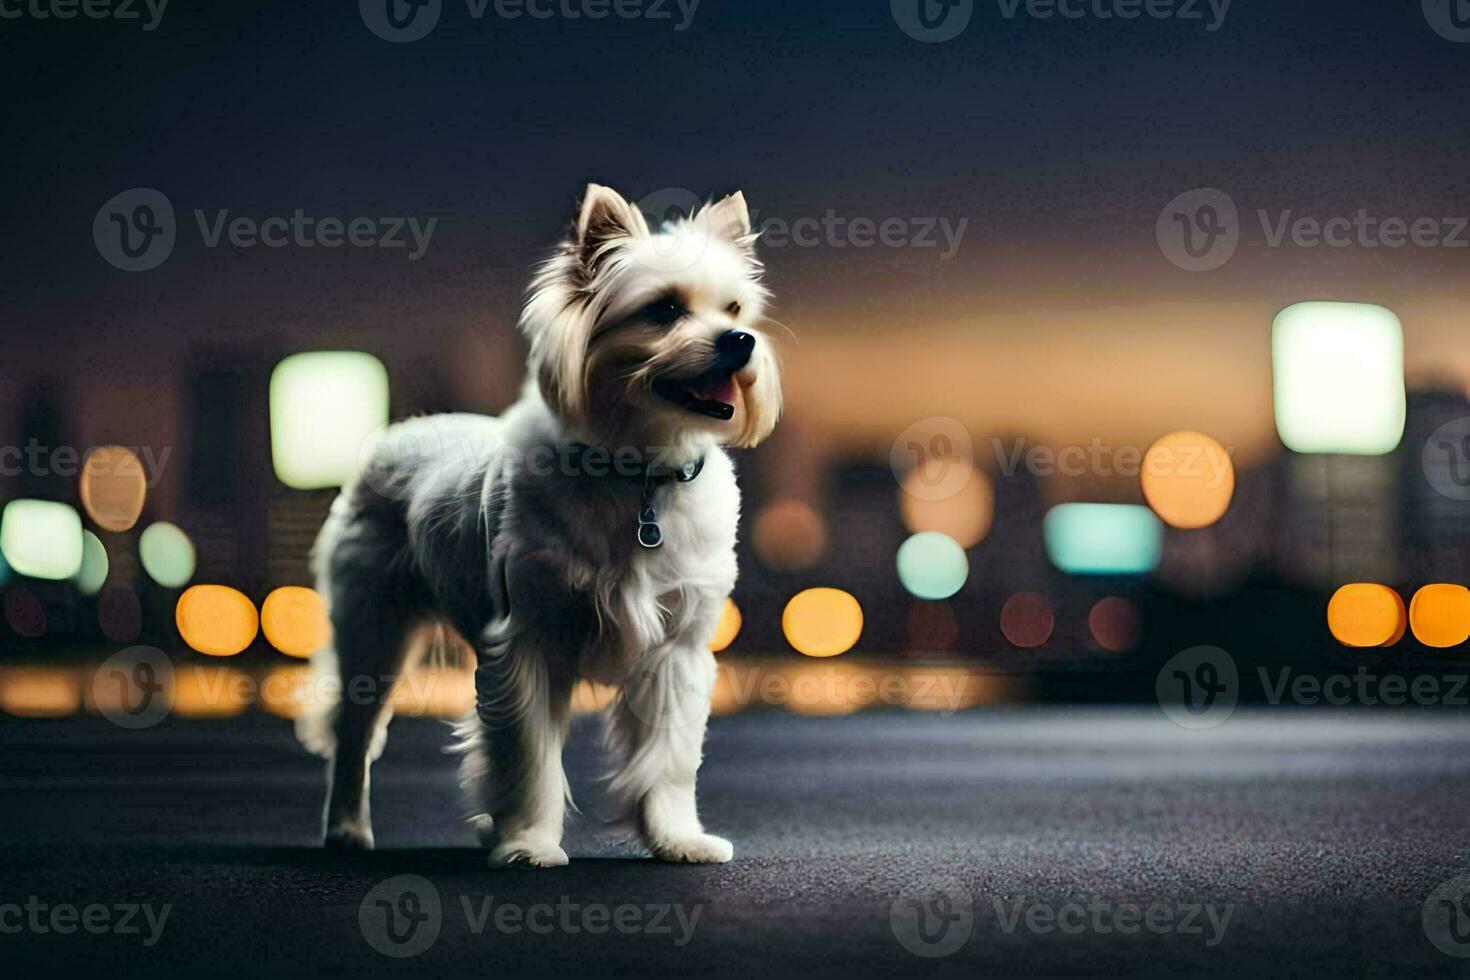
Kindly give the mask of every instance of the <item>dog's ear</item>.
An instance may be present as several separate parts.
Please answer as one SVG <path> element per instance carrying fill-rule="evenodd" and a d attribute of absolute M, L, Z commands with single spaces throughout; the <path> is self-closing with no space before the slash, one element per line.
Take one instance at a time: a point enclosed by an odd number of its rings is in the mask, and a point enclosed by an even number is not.
<path fill-rule="evenodd" d="M 574 243 L 585 267 L 591 269 L 605 245 L 618 239 L 647 234 L 647 226 L 640 212 L 615 191 L 592 182 L 587 188 L 574 230 Z"/>
<path fill-rule="evenodd" d="M 710 233 L 737 244 L 745 244 L 752 232 L 750 214 L 742 191 L 738 191 L 704 208 L 700 214 L 701 219 L 707 222 Z"/>

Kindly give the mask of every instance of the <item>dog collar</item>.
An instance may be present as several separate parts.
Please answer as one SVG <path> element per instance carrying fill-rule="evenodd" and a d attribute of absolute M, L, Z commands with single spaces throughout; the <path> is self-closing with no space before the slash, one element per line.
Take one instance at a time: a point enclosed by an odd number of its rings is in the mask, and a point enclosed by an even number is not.
<path fill-rule="evenodd" d="M 677 469 L 655 468 L 651 467 L 645 470 L 645 479 L 636 540 L 643 548 L 652 549 L 660 547 L 662 543 L 662 533 L 657 521 L 657 516 L 654 506 L 654 499 L 659 488 L 671 482 L 686 483 L 692 482 L 702 471 L 706 459 L 702 456 L 694 460 L 687 462 Z"/>
<path fill-rule="evenodd" d="M 655 507 L 655 501 L 658 490 L 663 486 L 674 483 L 689 483 L 698 477 L 705 465 L 705 457 L 701 456 L 678 467 L 651 465 L 642 468 L 643 488 L 636 535 L 639 545 L 647 549 L 656 549 L 662 545 L 663 538 Z M 570 447 L 580 455 L 595 447 L 579 442 L 573 442 Z M 635 478 L 640 474 L 636 472 L 625 475 Z"/>

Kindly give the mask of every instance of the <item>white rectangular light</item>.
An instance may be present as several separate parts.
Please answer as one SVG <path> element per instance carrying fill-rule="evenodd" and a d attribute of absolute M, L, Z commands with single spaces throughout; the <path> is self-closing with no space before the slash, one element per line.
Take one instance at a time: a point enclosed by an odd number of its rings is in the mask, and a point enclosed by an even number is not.
<path fill-rule="evenodd" d="M 9 501 L 0 517 L 0 550 L 11 567 L 20 574 L 42 579 L 65 580 L 77 574 L 81 567 L 83 556 L 83 533 L 79 514 L 71 507 L 60 502 L 26 499 Z"/>
<path fill-rule="evenodd" d="M 1273 328 L 1273 389 L 1276 425 L 1283 443 L 1294 452 L 1378 455 L 1392 451 L 1401 440 L 1405 422 L 1405 399 L 1402 326 L 1393 312 L 1375 305 L 1335 302 L 1305 302 L 1288 307 L 1277 316 Z"/>
<path fill-rule="evenodd" d="M 382 363 L 368 353 L 350 351 L 327 351 L 296 354 L 284 359 L 275 367 L 270 380 L 270 412 L 273 467 L 280 481 L 296 489 L 316 489 L 340 486 L 356 475 L 364 442 L 387 422 L 389 409 L 388 378 Z"/>

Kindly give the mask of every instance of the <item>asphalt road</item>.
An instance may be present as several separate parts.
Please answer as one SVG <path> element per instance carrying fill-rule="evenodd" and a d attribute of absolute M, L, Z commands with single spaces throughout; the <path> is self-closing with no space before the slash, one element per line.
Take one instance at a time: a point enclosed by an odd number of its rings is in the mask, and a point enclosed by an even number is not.
<path fill-rule="evenodd" d="M 579 721 L 571 776 L 585 815 L 569 830 L 570 867 L 548 871 L 488 871 L 463 822 L 442 722 L 400 720 L 374 778 L 378 852 L 344 857 L 315 849 L 321 766 L 294 746 L 286 723 L 258 715 L 229 722 L 173 722 L 127 734 L 98 719 L 0 722 L 0 960 L 14 977 L 81 968 L 116 975 L 430 975 L 964 976 L 1093 974 L 1470 975 L 1470 962 L 1436 948 L 1470 954 L 1470 909 L 1451 924 L 1459 886 L 1430 897 L 1442 883 L 1470 871 L 1470 715 L 1243 711 L 1211 732 L 1187 733 L 1148 709 L 1016 709 L 932 715 L 880 710 L 842 718 L 808 718 L 761 710 L 714 721 L 701 790 L 707 825 L 736 842 L 736 861 L 720 867 L 665 866 L 598 834 L 592 724 Z"/>

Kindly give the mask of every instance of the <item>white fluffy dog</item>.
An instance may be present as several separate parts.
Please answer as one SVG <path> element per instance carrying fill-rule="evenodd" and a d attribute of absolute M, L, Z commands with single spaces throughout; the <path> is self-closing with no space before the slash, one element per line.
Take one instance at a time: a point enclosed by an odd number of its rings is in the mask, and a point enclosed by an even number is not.
<path fill-rule="evenodd" d="M 582 677 L 619 686 L 607 720 L 607 742 L 619 759 L 609 787 L 655 856 L 669 861 L 724 862 L 733 857 L 731 843 L 703 831 L 694 794 L 716 665 L 707 645 L 736 578 L 737 484 L 724 446 L 754 446 L 772 430 L 782 407 L 778 370 L 769 342 L 757 331 L 766 298 L 745 200 L 738 193 L 656 228 L 614 190 L 591 184 L 569 237 L 537 272 L 520 321 L 532 349 L 523 397 L 500 418 L 437 415 L 392 426 L 357 481 L 337 498 L 314 551 L 319 588 L 330 604 L 335 641 L 314 659 L 341 697 L 297 725 L 304 744 L 330 757 L 324 838 L 329 847 L 371 848 L 367 770 L 383 744 L 389 712 L 385 681 L 403 673 L 415 626 L 438 621 L 458 632 L 476 652 L 477 712 L 462 724 L 462 781 L 492 865 L 558 866 L 569 860 L 561 845 L 568 794 L 561 760 L 574 684 Z"/>

